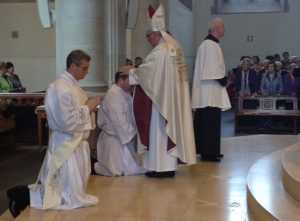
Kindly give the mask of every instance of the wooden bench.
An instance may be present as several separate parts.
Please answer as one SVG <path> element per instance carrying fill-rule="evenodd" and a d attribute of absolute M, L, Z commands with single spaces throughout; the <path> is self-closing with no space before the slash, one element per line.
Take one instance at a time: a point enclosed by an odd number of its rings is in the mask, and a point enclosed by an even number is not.
<path fill-rule="evenodd" d="M 18 134 L 20 138 L 24 133 L 24 137 L 28 131 L 26 128 L 18 128 L 18 125 L 23 125 L 21 126 L 26 127 L 27 123 L 30 121 L 32 125 L 35 125 L 36 123 L 34 110 L 36 106 L 42 105 L 44 102 L 45 93 L 0 93 L 0 108 L 1 112 L 0 117 L 0 133 L 15 131 L 17 133 L 13 133 L 14 139 Z M 36 138 L 36 136 L 32 136 L 31 140 Z M 8 115 L 8 116 L 4 117 L 3 114 Z M 26 113 L 29 113 L 30 116 L 27 116 Z M 23 114 L 26 116 L 19 116 Z M 20 130 L 22 131 L 17 131 Z"/>
<path fill-rule="evenodd" d="M 23 107 L 34 106 L 44 105 L 44 101 L 45 93 L 0 93 L 0 107 L 4 108 L 8 106 L 19 106 Z"/>
<path fill-rule="evenodd" d="M 280 96 L 274 97 L 260 96 L 255 97 L 246 97 L 238 99 L 238 105 L 235 114 L 235 132 L 237 133 L 244 132 L 249 133 L 272 132 L 285 133 L 289 133 L 298 134 L 298 123 L 300 115 L 300 111 L 298 109 L 297 98 L 293 96 Z M 268 121 L 275 122 L 280 126 L 273 125 L 268 127 Z M 266 123 L 264 125 L 264 119 Z"/>

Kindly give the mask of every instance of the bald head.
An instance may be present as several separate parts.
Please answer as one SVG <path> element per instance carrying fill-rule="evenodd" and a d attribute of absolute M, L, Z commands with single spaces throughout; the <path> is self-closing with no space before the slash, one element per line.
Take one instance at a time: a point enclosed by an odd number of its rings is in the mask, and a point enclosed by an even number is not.
<path fill-rule="evenodd" d="M 208 24 L 209 32 L 211 34 L 218 39 L 223 37 L 225 32 L 225 26 L 224 21 L 220 18 L 216 17 L 218 18 L 211 19 Z"/>

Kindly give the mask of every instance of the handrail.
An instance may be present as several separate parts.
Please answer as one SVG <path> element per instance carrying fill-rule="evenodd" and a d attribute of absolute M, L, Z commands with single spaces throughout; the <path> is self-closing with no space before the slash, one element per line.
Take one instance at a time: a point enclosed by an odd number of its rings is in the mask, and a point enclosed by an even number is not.
<path fill-rule="evenodd" d="M 45 93 L 0 93 L 0 107 L 7 106 L 36 106 L 43 105 L 44 103 Z"/>

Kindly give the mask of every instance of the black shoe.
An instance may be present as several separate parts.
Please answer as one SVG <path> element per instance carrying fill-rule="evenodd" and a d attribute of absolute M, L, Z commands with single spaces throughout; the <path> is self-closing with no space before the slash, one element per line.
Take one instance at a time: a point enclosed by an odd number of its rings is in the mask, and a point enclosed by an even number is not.
<path fill-rule="evenodd" d="M 145 176 L 149 177 L 153 177 L 153 175 L 157 172 L 153 171 L 149 171 L 145 173 Z"/>
<path fill-rule="evenodd" d="M 224 154 L 219 154 L 215 155 L 217 158 L 223 158 L 224 156 Z"/>
<path fill-rule="evenodd" d="M 160 172 L 152 171 L 148 171 L 150 172 L 146 172 L 145 175 L 145 176 L 153 178 L 171 178 L 175 176 L 175 171 L 168 171 Z"/>
<path fill-rule="evenodd" d="M 220 162 L 222 160 L 213 155 L 203 155 L 202 157 L 201 155 L 201 160 L 204 161 L 216 162 Z"/>

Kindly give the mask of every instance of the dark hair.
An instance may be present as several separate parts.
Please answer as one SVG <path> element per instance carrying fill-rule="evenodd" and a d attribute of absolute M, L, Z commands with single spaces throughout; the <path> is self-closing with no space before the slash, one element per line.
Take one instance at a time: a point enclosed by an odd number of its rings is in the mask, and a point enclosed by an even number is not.
<path fill-rule="evenodd" d="M 270 61 L 267 66 L 267 69 L 269 65 L 272 64 L 274 68 L 275 73 L 277 73 L 277 69 L 276 65 L 274 61 Z"/>
<path fill-rule="evenodd" d="M 142 60 L 142 58 L 138 56 L 136 58 L 135 56 L 135 61 L 138 60 Z"/>
<path fill-rule="evenodd" d="M 115 77 L 115 83 L 117 83 L 118 82 L 120 78 L 124 80 L 128 78 L 130 76 L 127 74 L 122 73 L 124 72 L 116 72 Z"/>
<path fill-rule="evenodd" d="M 7 62 L 6 65 L 6 69 L 14 68 L 14 66 L 12 62 Z"/>
<path fill-rule="evenodd" d="M 241 56 L 240 61 L 240 62 L 244 60 L 245 58 L 249 58 L 251 61 L 251 57 L 249 56 Z"/>
<path fill-rule="evenodd" d="M 274 60 L 274 56 L 270 55 L 268 55 L 264 58 L 269 60 L 272 61 Z"/>
<path fill-rule="evenodd" d="M 0 62 L 0 69 L 5 69 L 6 67 L 6 63 L 4 62 Z"/>
<path fill-rule="evenodd" d="M 85 52 L 81 50 L 75 50 L 71 51 L 67 57 L 66 62 L 66 68 L 69 68 L 73 62 L 76 66 L 80 66 L 82 61 L 83 60 L 88 61 L 92 60 L 91 59 L 90 55 L 89 55 Z"/>
<path fill-rule="evenodd" d="M 289 57 L 289 52 L 287 51 L 285 51 L 281 54 L 284 55 L 282 54 L 287 54 Z"/>
<path fill-rule="evenodd" d="M 132 66 L 132 60 L 128 58 L 126 58 L 126 65 L 128 65 Z"/>
<path fill-rule="evenodd" d="M 257 61 L 255 62 L 259 63 L 260 61 L 260 59 L 258 55 L 253 55 L 252 57 L 252 61 L 254 57 Z"/>

